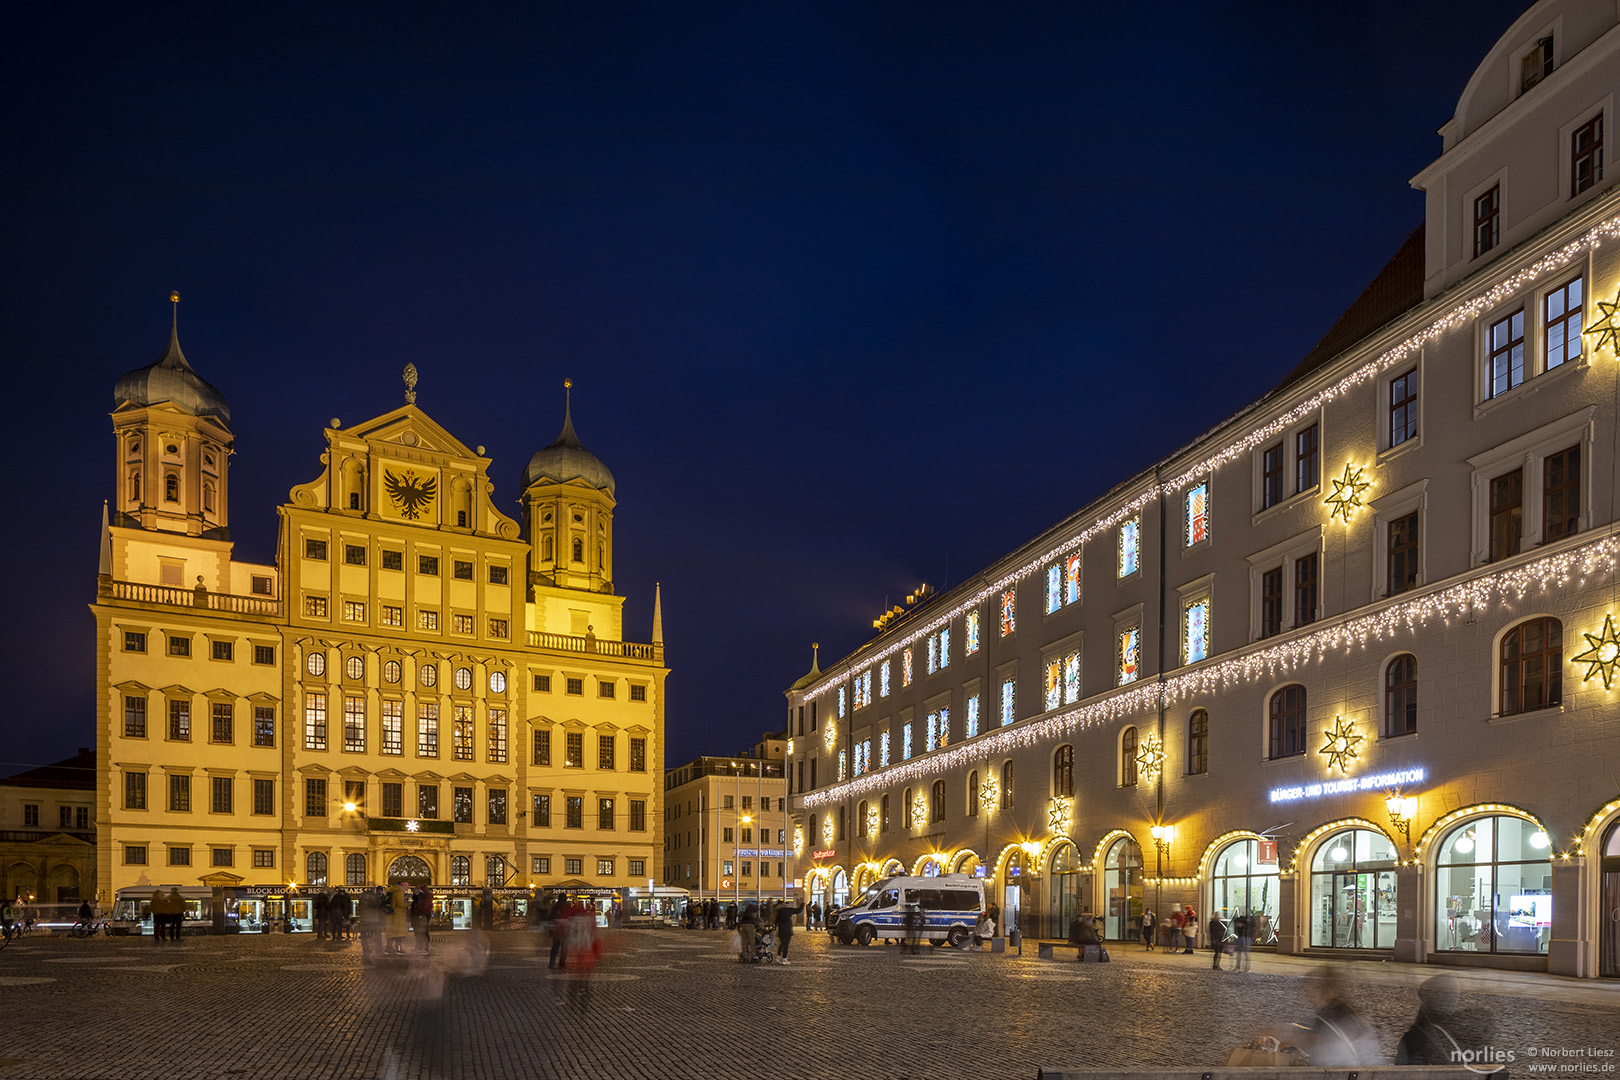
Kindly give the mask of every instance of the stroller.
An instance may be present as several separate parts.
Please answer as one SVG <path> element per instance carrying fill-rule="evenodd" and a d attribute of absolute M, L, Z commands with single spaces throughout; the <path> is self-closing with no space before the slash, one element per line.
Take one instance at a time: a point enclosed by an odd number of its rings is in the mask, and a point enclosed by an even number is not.
<path fill-rule="evenodd" d="M 767 924 L 760 928 L 756 935 L 752 962 L 759 963 L 775 963 L 775 931 L 773 926 Z"/>

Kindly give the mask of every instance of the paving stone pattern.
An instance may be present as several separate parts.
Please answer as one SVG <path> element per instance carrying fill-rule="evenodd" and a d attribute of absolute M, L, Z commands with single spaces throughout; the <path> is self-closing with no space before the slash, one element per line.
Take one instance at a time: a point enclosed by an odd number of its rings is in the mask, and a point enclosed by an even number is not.
<path fill-rule="evenodd" d="M 1036 958 L 1033 946 L 1024 955 L 838 946 L 816 931 L 795 936 L 791 966 L 741 966 L 725 948 L 726 934 L 662 930 L 619 933 L 592 978 L 549 971 L 544 936 L 519 931 L 491 935 L 487 954 L 469 948 L 467 935 L 438 935 L 427 959 L 408 956 L 366 968 L 357 943 L 336 947 L 304 937 L 193 937 L 172 945 L 141 939 L 25 939 L 0 953 L 0 1078 L 222 1078 L 436 1080 L 443 1078 L 836 1078 L 847 1080 L 959 1077 L 1033 1079 L 1039 1067 L 1214 1066 L 1263 1026 L 1308 1017 L 1305 960 L 1260 956 L 1249 974 L 1212 971 L 1208 952 L 1183 957 L 1117 947 L 1108 966 Z M 1499 1045 L 1620 1048 L 1620 984 L 1465 970 L 1458 977 L 1499 1017 Z M 1388 1053 L 1416 1013 L 1416 986 L 1437 969 L 1353 961 L 1342 965 L 1355 1006 L 1380 1029 Z M 1597 1072 L 1565 1080 L 1618 1080 Z"/>

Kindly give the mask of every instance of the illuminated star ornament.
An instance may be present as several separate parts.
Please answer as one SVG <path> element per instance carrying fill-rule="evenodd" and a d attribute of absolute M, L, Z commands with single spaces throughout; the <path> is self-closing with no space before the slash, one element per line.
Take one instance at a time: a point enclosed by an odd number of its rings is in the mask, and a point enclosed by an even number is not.
<path fill-rule="evenodd" d="M 1049 826 L 1053 832 L 1061 833 L 1066 830 L 1070 816 L 1070 800 L 1062 797 L 1055 797 L 1051 799 L 1049 810 Z"/>
<path fill-rule="evenodd" d="M 912 799 L 912 820 L 915 825 L 920 825 L 927 821 L 928 807 L 926 796 L 919 794 Z"/>
<path fill-rule="evenodd" d="M 1343 476 L 1332 480 L 1334 491 L 1325 501 L 1330 509 L 1330 518 L 1341 517 L 1347 524 L 1356 509 L 1363 505 L 1361 495 L 1371 484 L 1364 477 L 1364 469 L 1347 464 Z"/>
<path fill-rule="evenodd" d="M 987 812 L 995 808 L 997 797 L 997 787 L 994 778 L 987 778 L 981 787 L 979 794 L 981 804 Z"/>
<path fill-rule="evenodd" d="M 1617 666 L 1620 666 L 1620 637 L 1617 633 L 1611 614 L 1606 614 L 1601 634 L 1582 633 L 1590 647 L 1585 651 L 1570 658 L 1573 663 L 1584 663 L 1589 665 L 1582 681 L 1589 681 L 1595 676 L 1601 676 L 1605 690 L 1611 690 Z"/>
<path fill-rule="evenodd" d="M 1151 782 L 1156 778 L 1162 769 L 1165 759 L 1165 755 L 1162 744 L 1156 734 L 1150 734 L 1143 743 L 1136 757 L 1136 762 L 1139 772 Z"/>
<path fill-rule="evenodd" d="M 876 835 L 878 829 L 879 819 L 878 812 L 875 807 L 868 806 L 865 825 L 865 833 L 870 837 Z"/>
<path fill-rule="evenodd" d="M 420 831 L 420 823 L 416 820 L 413 819 L 406 822 L 406 830 L 413 833 Z"/>
<path fill-rule="evenodd" d="M 1613 302 L 1598 300 L 1596 305 L 1603 315 L 1587 327 L 1585 334 L 1593 339 L 1592 350 L 1595 355 L 1606 343 L 1615 350 L 1616 356 L 1620 359 L 1620 293 Z"/>
<path fill-rule="evenodd" d="M 1338 769 L 1345 774 L 1358 755 L 1358 747 L 1364 740 L 1364 736 L 1356 733 L 1354 723 L 1336 715 L 1333 728 L 1324 732 L 1324 743 L 1320 751 L 1328 760 L 1328 767 Z"/>

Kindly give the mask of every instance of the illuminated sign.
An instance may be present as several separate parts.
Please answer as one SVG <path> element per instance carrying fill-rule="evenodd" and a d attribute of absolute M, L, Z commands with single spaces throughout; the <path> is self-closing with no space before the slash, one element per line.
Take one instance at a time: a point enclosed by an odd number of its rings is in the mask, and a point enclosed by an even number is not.
<path fill-rule="evenodd" d="M 1426 770 L 1418 767 L 1398 771 L 1289 787 L 1272 789 L 1269 797 L 1271 802 L 1286 802 L 1368 790 L 1382 790 L 1420 783 L 1426 779 Z"/>
<path fill-rule="evenodd" d="M 788 854 L 785 849 L 751 849 L 737 848 L 735 854 L 739 857 L 754 857 L 785 858 Z"/>
<path fill-rule="evenodd" d="M 838 853 L 836 849 L 824 849 L 811 852 L 811 858 L 816 860 L 836 858 Z"/>

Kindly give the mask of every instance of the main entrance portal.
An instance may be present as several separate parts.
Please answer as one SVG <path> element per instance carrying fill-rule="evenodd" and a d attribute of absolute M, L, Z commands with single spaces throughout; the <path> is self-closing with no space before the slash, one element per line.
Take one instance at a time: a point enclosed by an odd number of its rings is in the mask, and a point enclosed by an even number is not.
<path fill-rule="evenodd" d="M 386 875 L 386 881 L 390 883 L 397 882 L 413 887 L 432 885 L 432 872 L 427 863 L 419 857 L 411 855 L 397 857 L 390 865 Z"/>

